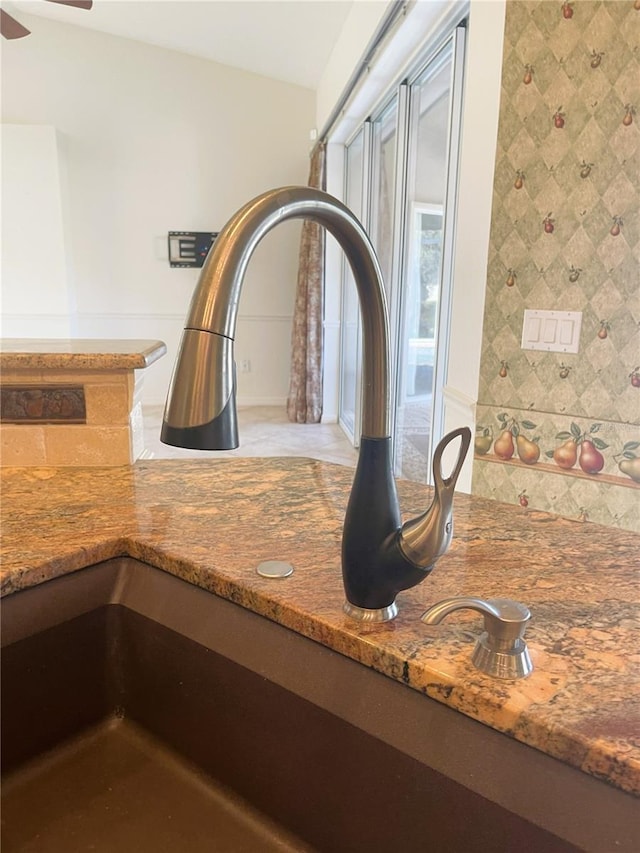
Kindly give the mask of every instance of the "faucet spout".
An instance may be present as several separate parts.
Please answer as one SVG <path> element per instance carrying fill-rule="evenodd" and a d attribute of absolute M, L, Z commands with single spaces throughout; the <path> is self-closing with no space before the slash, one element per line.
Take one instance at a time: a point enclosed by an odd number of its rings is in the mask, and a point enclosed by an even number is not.
<path fill-rule="evenodd" d="M 429 512 L 402 528 L 391 458 L 389 351 L 387 310 L 381 270 L 373 246 L 359 221 L 343 203 L 321 191 L 306 187 L 287 187 L 263 193 L 240 209 L 219 234 L 206 260 L 191 304 L 168 395 L 161 436 L 164 443 L 201 449 L 230 449 L 238 446 L 233 349 L 239 299 L 244 275 L 252 253 L 263 236 L 280 222 L 295 218 L 312 219 L 327 229 L 340 244 L 351 266 L 359 298 L 363 333 L 363 360 L 362 433 L 358 463 L 345 520 L 342 549 L 344 582 L 347 599 L 346 612 L 357 619 L 386 620 L 396 616 L 395 594 L 422 581 L 449 544 L 451 536 L 451 503 L 454 487 L 471 437 L 467 427 L 444 438 L 433 459 L 439 461 L 445 444 L 460 434 L 463 447 L 454 474 L 446 481 L 436 478 L 436 494 Z"/>
<path fill-rule="evenodd" d="M 363 327 L 363 434 L 383 438 L 390 434 L 387 311 L 380 267 L 366 232 L 348 208 L 325 192 L 306 187 L 287 187 L 267 192 L 244 205 L 231 219 L 218 236 L 206 260 L 192 300 L 169 392 L 161 438 L 166 443 L 202 449 L 232 449 L 238 446 L 235 427 L 220 426 L 220 421 L 229 419 L 235 408 L 235 378 L 233 368 L 233 350 L 238 306 L 244 274 L 254 249 L 267 232 L 281 222 L 297 218 L 315 220 L 332 233 L 343 249 L 352 268 L 360 302 Z"/>

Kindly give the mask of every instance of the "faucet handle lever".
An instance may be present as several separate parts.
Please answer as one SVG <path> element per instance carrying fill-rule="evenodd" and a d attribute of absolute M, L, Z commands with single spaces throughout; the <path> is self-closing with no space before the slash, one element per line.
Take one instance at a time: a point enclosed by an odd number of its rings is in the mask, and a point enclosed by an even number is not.
<path fill-rule="evenodd" d="M 462 427 L 454 430 L 447 434 L 439 443 L 433 455 L 432 467 L 435 487 L 439 490 L 447 488 L 454 489 L 469 448 L 471 439 L 471 430 L 467 427 Z M 449 477 L 444 478 L 442 472 L 442 457 L 446 447 L 455 439 L 460 437 L 461 441 L 458 455 L 455 466 Z"/>
<path fill-rule="evenodd" d="M 463 609 L 471 609 L 483 614 L 485 631 L 480 635 L 473 653 L 472 660 L 476 667 L 487 674 L 501 678 L 520 678 L 530 674 L 533 669 L 527 646 L 523 638 L 527 625 L 531 618 L 531 613 L 525 605 L 509 599 L 490 599 L 486 600 L 470 597 L 454 597 L 439 602 L 424 612 L 421 618 L 425 624 L 436 625 L 452 612 Z"/>
<path fill-rule="evenodd" d="M 447 551 L 452 538 L 453 530 L 452 507 L 456 482 L 467 454 L 471 439 L 471 431 L 467 426 L 452 431 L 443 437 L 436 448 L 433 458 L 434 498 L 432 504 L 426 512 L 404 524 L 401 531 L 401 548 L 406 557 L 417 566 L 430 569 L 438 558 Z M 457 460 L 454 468 L 449 477 L 444 478 L 442 474 L 442 456 L 445 448 L 457 438 L 461 439 Z"/>

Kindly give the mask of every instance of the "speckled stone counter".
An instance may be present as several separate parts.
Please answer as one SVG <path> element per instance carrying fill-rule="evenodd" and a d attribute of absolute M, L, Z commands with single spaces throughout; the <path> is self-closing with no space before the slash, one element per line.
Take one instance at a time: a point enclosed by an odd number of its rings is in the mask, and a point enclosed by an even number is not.
<path fill-rule="evenodd" d="M 398 597 L 400 614 L 392 623 L 359 625 L 344 615 L 339 542 L 353 472 L 349 469 L 310 460 L 289 458 L 139 462 L 119 469 L 5 469 L 2 475 L 2 592 L 6 595 L 121 554 L 132 556 L 240 604 L 410 686 L 467 715 L 628 792 L 640 795 L 640 538 L 635 534 L 563 519 L 465 495 L 455 496 L 453 544 L 424 583 Z M 481 674 L 471 665 L 471 651 L 483 624 L 477 614 L 459 612 L 437 627 L 426 627 L 419 619 L 425 609 L 437 601 L 453 595 L 514 598 L 527 604 L 534 615 L 526 635 L 535 669 L 528 679 L 505 683 Z M 408 517 L 425 510 L 431 496 L 428 488 L 403 481 L 398 485 L 403 511 Z M 273 559 L 287 560 L 296 568 L 292 577 L 277 580 L 262 578 L 254 570 L 259 562 Z"/>
<path fill-rule="evenodd" d="M 62 339 L 2 339 L 0 343 L 0 366 L 2 381 L 0 404 L 2 431 L 0 438 L 0 461 L 3 466 L 36 466 L 41 465 L 78 466 L 128 465 L 144 454 L 144 446 L 141 402 L 143 371 L 166 353 L 166 345 L 161 341 L 140 340 Z"/>
<path fill-rule="evenodd" d="M 112 370 L 146 368 L 166 353 L 166 345 L 161 341 L 154 340 L 116 339 L 5 339 L 0 340 L 0 369 L 5 370 L 19 369 L 38 369 Z"/>

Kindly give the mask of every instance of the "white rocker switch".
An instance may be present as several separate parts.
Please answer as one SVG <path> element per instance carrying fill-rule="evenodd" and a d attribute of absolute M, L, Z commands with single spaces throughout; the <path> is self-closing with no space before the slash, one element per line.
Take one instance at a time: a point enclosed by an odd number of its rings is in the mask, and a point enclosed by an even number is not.
<path fill-rule="evenodd" d="M 538 350 L 569 353 L 577 353 L 579 349 L 579 342 L 582 318 L 582 312 L 556 311 L 525 309 L 521 345 L 522 349 Z"/>

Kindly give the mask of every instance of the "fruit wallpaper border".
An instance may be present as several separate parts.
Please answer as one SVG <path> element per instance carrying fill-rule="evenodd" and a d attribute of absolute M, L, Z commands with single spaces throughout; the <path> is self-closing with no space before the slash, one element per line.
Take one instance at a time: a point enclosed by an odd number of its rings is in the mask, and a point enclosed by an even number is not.
<path fill-rule="evenodd" d="M 472 493 L 518 504 L 526 511 L 536 509 L 640 532 L 640 172 L 640 0 L 507 0 L 501 98 L 487 281 Z M 520 347 L 524 309 L 582 311 L 580 346 L 577 354 L 524 350 Z"/>

